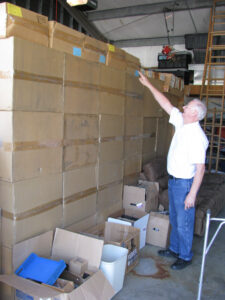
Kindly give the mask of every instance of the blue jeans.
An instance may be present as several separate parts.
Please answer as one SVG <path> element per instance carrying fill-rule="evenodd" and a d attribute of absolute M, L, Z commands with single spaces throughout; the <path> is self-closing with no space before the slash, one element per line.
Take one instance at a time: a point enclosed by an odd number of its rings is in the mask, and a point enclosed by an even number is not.
<path fill-rule="evenodd" d="M 193 178 L 191 179 L 174 179 L 169 179 L 168 185 L 169 203 L 169 210 L 171 227 L 170 240 L 170 244 L 169 249 L 176 253 L 178 253 L 180 258 L 184 260 L 191 260 L 193 255 L 192 250 L 192 244 L 194 231 L 195 211 L 195 207 L 185 210 L 184 207 L 184 203 L 185 199 L 191 188 L 193 182 Z"/>

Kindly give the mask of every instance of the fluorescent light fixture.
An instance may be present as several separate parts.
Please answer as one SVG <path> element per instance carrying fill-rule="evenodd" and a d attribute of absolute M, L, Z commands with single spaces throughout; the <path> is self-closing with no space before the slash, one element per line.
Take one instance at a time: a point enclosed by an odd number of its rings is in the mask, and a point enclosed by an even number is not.
<path fill-rule="evenodd" d="M 67 0 L 67 2 L 70 6 L 74 6 L 87 4 L 88 0 Z"/>

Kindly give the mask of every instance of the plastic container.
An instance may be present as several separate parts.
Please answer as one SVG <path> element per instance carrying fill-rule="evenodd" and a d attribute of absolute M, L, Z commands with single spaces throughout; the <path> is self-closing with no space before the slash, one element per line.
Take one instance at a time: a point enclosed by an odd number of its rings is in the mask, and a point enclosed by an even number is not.
<path fill-rule="evenodd" d="M 64 261 L 63 260 L 57 261 L 41 257 L 40 257 L 34 253 L 31 253 L 29 257 L 25 260 L 15 272 L 18 276 L 25 278 L 34 280 L 43 283 L 50 285 L 53 285 L 63 271 L 66 267 L 66 265 Z"/>
<path fill-rule="evenodd" d="M 108 280 L 111 284 L 117 294 L 121 289 L 122 289 L 124 280 L 126 266 L 128 251 L 128 249 L 121 247 L 109 244 L 105 244 L 103 248 L 102 257 L 101 261 L 100 268 L 103 272 Z"/>

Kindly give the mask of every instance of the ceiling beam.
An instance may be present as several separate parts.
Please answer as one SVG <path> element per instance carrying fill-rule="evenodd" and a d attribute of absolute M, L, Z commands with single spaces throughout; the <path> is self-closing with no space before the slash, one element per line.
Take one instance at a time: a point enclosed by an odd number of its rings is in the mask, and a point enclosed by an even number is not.
<path fill-rule="evenodd" d="M 109 19 L 129 17 L 144 15 L 158 14 L 169 11 L 182 11 L 190 9 L 196 9 L 211 8 L 214 0 L 180 0 L 178 1 L 173 1 L 156 3 L 152 4 L 138 5 L 134 6 L 117 8 L 115 9 L 103 10 L 87 12 L 87 16 L 89 21 L 97 21 Z M 218 7 L 220 4 L 218 2 Z"/>
<path fill-rule="evenodd" d="M 153 38 L 145 38 L 137 39 L 121 40 L 113 41 L 109 42 L 111 43 L 117 47 L 121 48 L 132 47 L 151 46 L 156 46 L 167 45 L 168 43 L 168 38 L 166 37 L 157 37 Z M 170 37 L 170 41 L 171 45 L 177 44 L 185 44 L 185 40 L 184 36 L 173 36 L 175 37 Z"/>
<path fill-rule="evenodd" d="M 108 41 L 104 36 L 103 34 L 99 32 L 97 28 L 91 23 L 89 21 L 85 15 L 84 14 L 84 13 L 75 8 L 73 8 L 66 3 L 65 0 L 58 0 L 58 1 L 65 10 L 84 28 L 86 32 L 95 38 L 102 41 L 106 42 Z"/>

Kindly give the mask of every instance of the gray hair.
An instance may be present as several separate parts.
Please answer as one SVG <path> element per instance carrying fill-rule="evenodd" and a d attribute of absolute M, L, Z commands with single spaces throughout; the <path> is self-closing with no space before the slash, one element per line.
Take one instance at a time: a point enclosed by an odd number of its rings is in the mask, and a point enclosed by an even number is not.
<path fill-rule="evenodd" d="M 192 101 L 194 102 L 195 106 L 194 106 L 198 114 L 198 119 L 199 121 L 203 119 L 204 119 L 205 116 L 207 111 L 206 105 L 201 100 L 197 99 L 193 99 Z"/>

